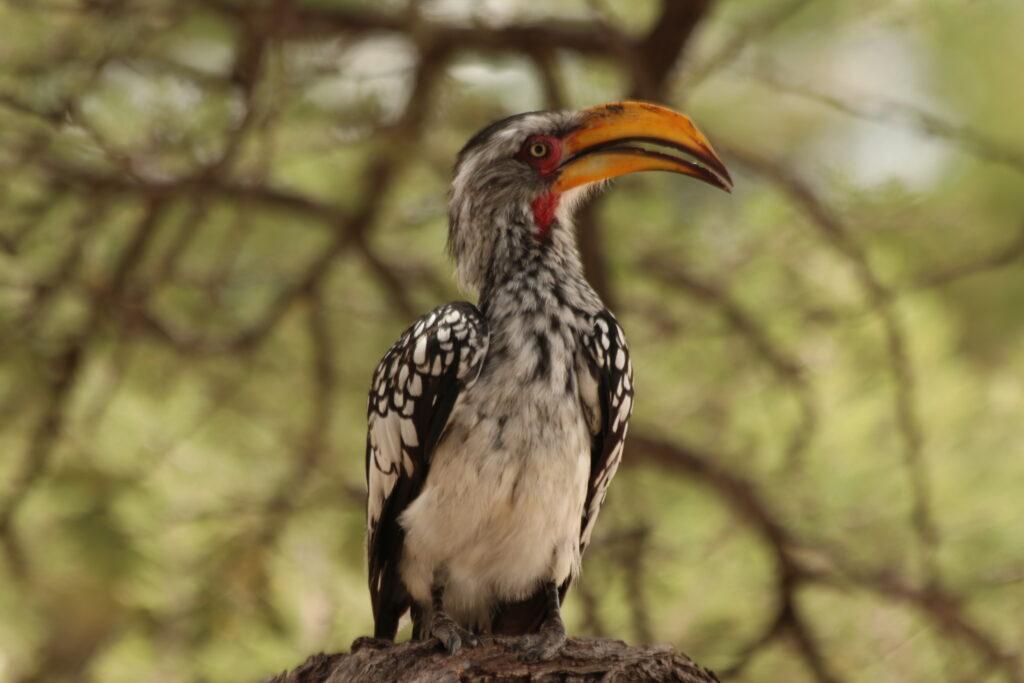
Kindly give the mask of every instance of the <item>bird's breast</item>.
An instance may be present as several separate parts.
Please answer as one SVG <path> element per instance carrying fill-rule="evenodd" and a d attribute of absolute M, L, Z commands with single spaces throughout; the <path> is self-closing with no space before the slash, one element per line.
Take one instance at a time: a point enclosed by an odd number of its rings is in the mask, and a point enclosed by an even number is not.
<path fill-rule="evenodd" d="M 526 599 L 544 582 L 562 583 L 578 570 L 580 529 L 590 467 L 589 434 L 579 411 L 544 406 L 548 418 L 539 417 L 537 403 L 523 402 L 519 411 L 492 415 L 477 413 L 469 406 L 438 446 L 424 489 L 401 516 L 406 535 L 402 574 L 411 595 L 422 602 L 427 599 L 431 582 L 443 575 L 446 585 L 445 606 L 462 623 L 476 623 L 490 614 L 497 603 Z M 554 416 L 564 410 L 564 417 Z"/>
<path fill-rule="evenodd" d="M 423 491 L 401 517 L 406 531 L 406 554 L 403 560 L 403 577 L 411 594 L 419 599 L 439 571 L 449 580 L 446 607 L 471 621 L 474 614 L 487 614 L 499 601 L 525 599 L 544 581 L 562 582 L 578 569 L 580 529 L 590 467 L 590 434 L 578 394 L 566 392 L 566 385 L 577 371 L 576 360 L 567 342 L 549 339 L 547 344 L 534 341 L 494 362 L 457 400 L 444 435 L 435 452 Z"/>

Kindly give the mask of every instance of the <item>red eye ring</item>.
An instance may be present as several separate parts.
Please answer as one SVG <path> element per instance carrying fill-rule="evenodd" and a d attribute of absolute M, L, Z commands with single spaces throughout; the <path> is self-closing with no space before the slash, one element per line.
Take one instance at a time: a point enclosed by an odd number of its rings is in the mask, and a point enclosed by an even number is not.
<path fill-rule="evenodd" d="M 543 176 L 547 176 L 556 171 L 561 157 L 561 141 L 556 137 L 545 135 L 533 135 L 526 139 L 515 158 L 531 166 Z"/>

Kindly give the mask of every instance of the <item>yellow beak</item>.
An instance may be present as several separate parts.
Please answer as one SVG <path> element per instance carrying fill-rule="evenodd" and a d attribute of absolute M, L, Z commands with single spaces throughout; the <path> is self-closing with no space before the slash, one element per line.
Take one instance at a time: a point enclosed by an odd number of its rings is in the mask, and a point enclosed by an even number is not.
<path fill-rule="evenodd" d="M 705 137 L 687 117 L 670 109 L 645 102 L 626 101 L 597 106 L 585 111 L 583 124 L 563 139 L 563 162 L 559 168 L 560 174 L 552 188 L 558 193 L 579 186 L 636 172 L 655 170 L 674 172 L 694 177 L 731 192 L 732 181 L 728 171 Z M 644 143 L 669 148 L 692 156 L 698 163 L 669 154 L 636 146 L 629 143 Z"/>

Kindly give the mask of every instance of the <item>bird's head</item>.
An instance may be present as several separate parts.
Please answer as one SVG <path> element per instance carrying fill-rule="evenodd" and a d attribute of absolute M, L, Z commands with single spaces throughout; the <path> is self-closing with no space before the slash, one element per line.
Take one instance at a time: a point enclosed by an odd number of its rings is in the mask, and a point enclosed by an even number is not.
<path fill-rule="evenodd" d="M 457 157 L 450 201 L 449 249 L 455 261 L 463 287 L 478 291 L 495 260 L 510 256 L 497 250 L 521 253 L 516 245 L 534 249 L 572 242 L 571 225 L 572 210 L 588 192 L 615 177 L 641 171 L 661 170 L 692 176 L 729 192 L 733 184 L 727 170 L 705 137 L 686 116 L 667 108 L 644 102 L 625 101 L 597 106 L 580 111 L 528 112 L 495 122 L 472 137 Z"/>

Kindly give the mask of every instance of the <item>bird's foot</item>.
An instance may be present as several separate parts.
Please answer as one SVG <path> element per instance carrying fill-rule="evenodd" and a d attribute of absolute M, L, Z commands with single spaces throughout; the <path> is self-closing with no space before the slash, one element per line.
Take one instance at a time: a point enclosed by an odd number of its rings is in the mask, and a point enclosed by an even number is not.
<path fill-rule="evenodd" d="M 472 648 L 479 644 L 479 640 L 474 634 L 459 625 L 443 611 L 437 611 L 432 615 L 430 630 L 430 635 L 438 639 L 449 655 L 456 655 L 464 644 Z"/>
<path fill-rule="evenodd" d="M 355 639 L 350 646 L 350 652 L 356 652 L 363 649 L 384 649 L 393 645 L 393 641 L 367 636 L 362 636 Z"/>
<path fill-rule="evenodd" d="M 561 651 L 567 640 L 566 630 L 560 616 L 556 616 L 545 621 L 538 633 L 523 636 L 516 646 L 522 652 L 521 659 L 528 662 L 546 661 L 555 658 Z"/>

